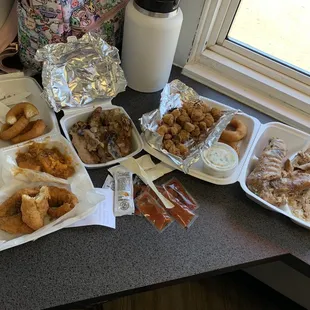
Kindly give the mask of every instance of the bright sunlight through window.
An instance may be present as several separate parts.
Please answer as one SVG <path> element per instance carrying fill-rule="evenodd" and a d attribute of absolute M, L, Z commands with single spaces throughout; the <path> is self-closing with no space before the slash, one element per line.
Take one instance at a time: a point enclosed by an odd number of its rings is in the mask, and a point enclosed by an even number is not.
<path fill-rule="evenodd" d="M 310 0 L 241 0 L 240 4 L 228 35 L 228 39 L 234 42 L 242 45 L 266 56 L 270 57 L 291 67 L 310 75 L 310 39 L 309 35 L 310 25 Z"/>

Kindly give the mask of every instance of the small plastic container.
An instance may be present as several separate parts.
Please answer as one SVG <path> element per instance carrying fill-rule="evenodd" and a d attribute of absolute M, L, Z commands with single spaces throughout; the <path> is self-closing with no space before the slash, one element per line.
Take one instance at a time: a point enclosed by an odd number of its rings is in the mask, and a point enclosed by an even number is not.
<path fill-rule="evenodd" d="M 223 178 L 228 177 L 233 173 L 237 166 L 239 162 L 238 155 L 236 151 L 230 146 L 224 143 L 218 142 L 211 147 L 207 149 L 201 150 L 201 157 L 204 164 L 204 169 L 207 174 L 217 177 Z"/>
<path fill-rule="evenodd" d="M 86 121 L 92 113 L 96 107 L 101 106 L 103 110 L 120 109 L 131 121 L 131 119 L 127 113 L 124 108 L 117 106 L 112 105 L 110 101 L 104 101 L 106 102 L 96 103 L 96 105 L 90 105 L 82 108 L 64 109 L 64 117 L 60 120 L 60 124 L 67 139 L 71 142 L 71 140 L 69 132 L 71 128 L 76 122 L 81 121 Z M 143 143 L 140 135 L 138 131 L 133 122 L 132 123 L 132 152 L 126 156 L 121 158 L 116 159 L 105 163 L 95 164 L 87 164 L 83 163 L 87 169 L 93 169 L 100 168 L 119 163 L 127 158 L 132 157 L 138 154 L 142 149 Z"/>

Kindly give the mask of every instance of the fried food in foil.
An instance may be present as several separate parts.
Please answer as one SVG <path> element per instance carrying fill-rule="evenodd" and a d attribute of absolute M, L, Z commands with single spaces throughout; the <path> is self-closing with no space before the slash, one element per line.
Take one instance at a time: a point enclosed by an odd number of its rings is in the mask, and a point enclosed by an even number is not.
<path fill-rule="evenodd" d="M 144 138 L 151 147 L 165 154 L 186 173 L 188 173 L 190 166 L 200 159 L 200 153 L 202 149 L 210 147 L 217 142 L 220 137 L 222 132 L 227 126 L 238 111 L 231 109 L 227 111 L 222 111 L 209 105 L 210 100 L 200 97 L 194 90 L 177 79 L 166 85 L 161 94 L 160 106 L 156 110 L 143 114 L 140 120 L 141 124 L 141 128 L 144 134 Z"/>

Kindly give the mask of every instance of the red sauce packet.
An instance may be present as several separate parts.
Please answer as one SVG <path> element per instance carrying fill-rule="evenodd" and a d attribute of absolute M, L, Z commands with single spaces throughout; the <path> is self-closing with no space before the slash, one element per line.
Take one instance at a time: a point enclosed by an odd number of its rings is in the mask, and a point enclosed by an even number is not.
<path fill-rule="evenodd" d="M 173 220 L 165 210 L 159 204 L 152 196 L 149 192 L 144 192 L 137 197 L 135 201 L 136 205 L 136 206 L 139 210 L 150 223 L 160 232 L 161 232 L 169 226 L 173 221 Z"/>
<path fill-rule="evenodd" d="M 186 206 L 189 210 L 194 210 L 198 208 L 198 206 L 196 202 L 183 186 L 178 179 L 174 178 L 172 178 L 172 179 L 163 185 L 164 189 L 168 192 L 169 196 L 179 203 Z"/>
<path fill-rule="evenodd" d="M 148 187 L 147 190 L 156 200 L 160 205 L 162 207 L 182 226 L 186 228 L 190 227 L 194 221 L 198 216 L 192 211 L 184 204 L 183 204 L 168 193 L 164 188 L 160 186 L 156 186 L 159 192 L 166 198 L 174 204 L 174 207 L 170 209 L 165 208 L 165 207 L 154 192 Z"/>

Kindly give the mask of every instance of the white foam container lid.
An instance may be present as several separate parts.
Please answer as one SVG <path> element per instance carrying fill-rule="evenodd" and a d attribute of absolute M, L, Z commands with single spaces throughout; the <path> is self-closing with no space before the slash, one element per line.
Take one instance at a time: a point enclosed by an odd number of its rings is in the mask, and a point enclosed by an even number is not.
<path fill-rule="evenodd" d="M 16 78 L 0 79 L 0 89 L 4 91 L 9 94 L 13 94 L 16 92 L 21 92 L 23 91 L 32 93 L 24 100 L 30 102 L 38 108 L 40 114 L 30 120 L 42 119 L 45 123 L 47 127 L 44 134 L 40 137 L 45 137 L 51 135 L 55 133 L 60 132 L 56 117 L 52 109 L 48 105 L 46 101 L 41 97 L 42 89 L 35 79 L 28 77 L 20 77 Z M 6 141 L 0 140 L 0 149 L 12 146 L 12 144 L 10 141 Z M 22 142 L 16 145 L 24 144 L 26 142 Z"/>
<path fill-rule="evenodd" d="M 256 162 L 264 149 L 268 144 L 270 138 L 275 137 L 283 139 L 287 146 L 288 150 L 287 159 L 293 156 L 298 152 L 310 147 L 310 134 L 304 132 L 281 123 L 274 122 L 262 124 L 255 118 L 245 114 L 238 114 L 236 118 L 241 120 L 248 126 L 248 134 L 241 146 L 239 161 L 239 165 L 231 176 L 224 178 L 218 178 L 204 173 L 202 158 L 189 169 L 189 175 L 214 184 L 223 185 L 231 184 L 239 181 L 242 188 L 249 198 L 265 208 L 282 214 L 288 217 L 297 224 L 305 228 L 310 229 L 310 222 L 307 222 L 295 216 L 287 205 L 279 208 L 267 202 L 249 190 L 246 184 L 246 178 L 254 168 Z M 168 156 L 150 147 L 144 139 L 144 148 L 148 153 L 176 169 L 181 170 Z M 206 98 L 202 97 L 203 100 L 213 107 L 218 107 L 222 109 L 230 109 L 232 108 Z"/>
<path fill-rule="evenodd" d="M 60 124 L 67 139 L 71 141 L 69 132 L 72 126 L 78 121 L 86 121 L 96 107 L 101 106 L 103 110 L 119 109 L 131 120 L 132 124 L 132 145 L 133 151 L 125 157 L 119 158 L 105 163 L 95 164 L 82 164 L 88 169 L 93 169 L 100 168 L 112 165 L 120 162 L 130 157 L 137 155 L 143 148 L 143 143 L 140 135 L 136 127 L 127 113 L 123 107 L 112 105 L 111 100 L 101 101 L 97 100 L 94 104 L 81 108 L 70 109 L 64 110 L 64 117 L 60 120 Z"/>

